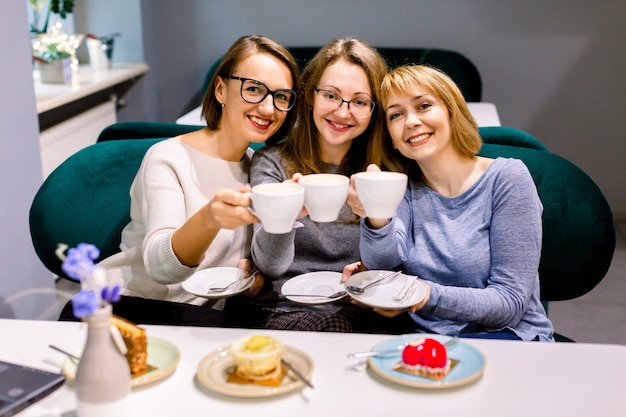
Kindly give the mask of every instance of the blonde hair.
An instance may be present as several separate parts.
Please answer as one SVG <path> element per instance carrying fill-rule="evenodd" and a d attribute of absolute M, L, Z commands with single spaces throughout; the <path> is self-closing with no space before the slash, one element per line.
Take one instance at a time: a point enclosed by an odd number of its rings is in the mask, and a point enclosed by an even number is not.
<path fill-rule="evenodd" d="M 480 150 L 482 143 L 477 124 L 469 110 L 466 102 L 459 88 L 449 76 L 440 70 L 424 65 L 408 65 L 396 68 L 387 73 L 382 81 L 380 94 L 383 110 L 387 108 L 389 100 L 393 95 L 405 95 L 422 88 L 427 90 L 437 98 L 447 108 L 450 119 L 451 143 L 456 151 L 465 156 L 474 156 Z M 385 142 L 383 148 L 385 155 L 385 160 L 397 158 L 400 153 L 393 148 L 389 137 Z M 399 168 L 396 163 L 389 161 L 387 163 Z"/>

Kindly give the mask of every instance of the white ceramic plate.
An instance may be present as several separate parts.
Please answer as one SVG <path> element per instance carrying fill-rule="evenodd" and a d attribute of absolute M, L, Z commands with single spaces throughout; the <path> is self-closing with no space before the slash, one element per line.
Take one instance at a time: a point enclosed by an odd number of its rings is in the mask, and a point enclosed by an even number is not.
<path fill-rule="evenodd" d="M 235 285 L 227 290 L 222 292 L 209 292 L 208 289 L 214 287 L 225 287 L 237 280 L 241 279 L 242 275 L 241 269 L 234 267 L 216 267 L 214 268 L 209 268 L 198 271 L 182 283 L 182 287 L 188 292 L 196 296 L 211 299 L 218 299 L 231 297 L 247 290 L 254 283 L 254 278 L 243 278 L 240 285 Z"/>
<path fill-rule="evenodd" d="M 451 388 L 468 384 L 478 379 L 482 376 L 485 366 L 485 359 L 482 353 L 471 345 L 460 340 L 448 349 L 448 358 L 460 360 L 442 380 L 436 380 L 395 370 L 393 368 L 400 360 L 402 351 L 392 354 L 373 357 L 368 360 L 368 364 L 374 373 L 387 380 L 401 385 L 418 388 L 433 389 Z M 410 341 L 427 337 L 435 339 L 443 343 L 451 338 L 447 336 L 418 334 L 408 334 L 389 339 L 374 346 L 371 350 L 381 350 L 392 349 L 398 346 L 402 346 Z"/>
<path fill-rule="evenodd" d="M 165 340 L 148 336 L 147 357 L 148 366 L 155 368 L 143 374 L 131 378 L 130 383 L 131 387 L 138 387 L 152 383 L 162 379 L 174 372 L 180 360 L 180 352 L 176 346 Z M 76 374 L 78 362 L 68 357 L 63 365 L 63 372 L 68 380 L 74 380 Z M 72 353 L 76 356 L 81 357 L 82 348 Z"/>
<path fill-rule="evenodd" d="M 305 383 L 288 371 L 280 386 L 274 387 L 246 384 L 228 383 L 227 379 L 234 366 L 234 361 L 229 350 L 231 346 L 225 346 L 214 351 L 201 360 L 197 369 L 196 377 L 203 386 L 213 391 L 227 396 L 249 398 L 272 397 L 289 393 L 304 387 Z M 312 377 L 314 366 L 312 359 L 304 352 L 293 347 L 285 346 L 285 351 L 282 358 L 288 362 L 308 380 Z"/>
<path fill-rule="evenodd" d="M 303 294 L 322 295 L 327 296 L 335 293 L 344 290 L 344 286 L 340 281 L 342 275 L 340 272 L 326 271 L 319 271 L 298 275 L 285 282 L 281 288 L 281 294 Z M 308 297 L 286 296 L 286 298 L 297 303 L 310 304 L 321 304 L 335 301 L 343 297 L 330 298 L 322 297 L 318 298 L 314 297 Z"/>
<path fill-rule="evenodd" d="M 389 310 L 400 310 L 405 309 L 420 302 L 425 296 L 425 288 L 419 281 L 412 296 L 403 302 L 395 298 L 403 288 L 406 282 L 407 275 L 400 274 L 395 277 L 366 289 L 364 293 L 360 294 L 356 294 L 352 292 L 347 292 L 350 296 L 361 303 L 371 307 L 376 307 Z M 355 274 L 348 278 L 344 283 L 345 287 L 352 286 L 362 287 L 375 280 L 389 274 L 395 271 L 370 270 Z"/>

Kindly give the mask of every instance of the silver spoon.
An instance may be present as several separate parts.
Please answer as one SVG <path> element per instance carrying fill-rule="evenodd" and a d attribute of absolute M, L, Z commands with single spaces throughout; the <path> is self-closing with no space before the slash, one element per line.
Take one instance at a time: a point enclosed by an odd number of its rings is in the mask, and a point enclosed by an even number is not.
<path fill-rule="evenodd" d="M 288 297 L 312 297 L 330 299 L 331 299 L 343 297 L 348 294 L 347 293 L 346 291 L 341 290 L 330 295 L 308 294 L 282 294 L 283 296 Z"/>
<path fill-rule="evenodd" d="M 353 286 L 348 286 L 346 287 L 348 291 L 353 292 L 351 293 L 361 294 L 367 289 L 375 285 L 379 284 L 388 279 L 390 279 L 400 274 L 403 271 L 398 271 L 384 276 L 368 284 L 363 287 Z"/>
<path fill-rule="evenodd" d="M 242 284 L 242 282 L 247 282 L 255 277 L 259 270 L 255 270 L 251 275 L 245 278 L 238 279 L 236 280 L 224 287 L 214 287 L 208 288 L 208 290 L 207 291 L 212 293 L 215 292 L 223 292 L 231 288 L 237 284 Z"/>

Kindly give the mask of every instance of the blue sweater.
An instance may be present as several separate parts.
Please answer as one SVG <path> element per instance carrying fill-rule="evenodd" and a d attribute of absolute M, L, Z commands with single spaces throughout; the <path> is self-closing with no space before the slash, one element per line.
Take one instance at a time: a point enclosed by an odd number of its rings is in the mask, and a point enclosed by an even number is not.
<path fill-rule="evenodd" d="M 361 221 L 360 253 L 364 264 L 371 269 L 392 269 L 400 265 L 405 272 L 427 281 L 431 288 L 430 299 L 422 309 L 411 315 L 417 330 L 441 334 L 473 333 L 509 329 L 524 340 L 553 341 L 553 328 L 540 301 L 538 268 L 542 241 L 542 206 L 534 183 L 526 166 L 517 159 L 497 158 L 470 189 L 456 197 L 444 197 L 417 180 L 410 180 L 406 194 L 397 211 L 396 217 L 386 226 L 376 230 L 368 228 L 364 220 Z"/>

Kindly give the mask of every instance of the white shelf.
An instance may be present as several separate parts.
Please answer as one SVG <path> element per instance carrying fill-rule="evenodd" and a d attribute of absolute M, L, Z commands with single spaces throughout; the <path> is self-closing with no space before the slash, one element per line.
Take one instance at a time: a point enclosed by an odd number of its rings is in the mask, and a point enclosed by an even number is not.
<path fill-rule="evenodd" d="M 44 84 L 39 81 L 39 70 L 34 70 L 33 75 L 36 98 L 37 112 L 40 114 L 59 107 L 122 83 L 128 80 L 141 76 L 147 72 L 149 67 L 143 63 L 121 63 L 119 64 L 114 64 L 112 69 L 96 70 L 91 69 L 88 65 L 80 66 L 78 70 L 73 75 L 71 84 Z"/>

